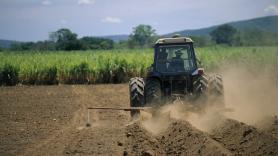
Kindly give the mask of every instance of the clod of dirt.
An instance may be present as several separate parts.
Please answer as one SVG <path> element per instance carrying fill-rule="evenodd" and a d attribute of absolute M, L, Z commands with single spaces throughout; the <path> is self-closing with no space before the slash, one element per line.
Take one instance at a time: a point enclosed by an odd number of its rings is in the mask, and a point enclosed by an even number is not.
<path fill-rule="evenodd" d="M 142 152 L 142 156 L 154 156 L 154 155 L 153 151 L 149 150 L 145 151 Z"/>
<path fill-rule="evenodd" d="M 126 143 L 125 152 L 124 154 L 131 155 L 143 155 L 147 156 L 160 155 L 165 155 L 164 151 L 159 142 L 151 133 L 144 129 L 141 123 L 140 122 L 136 122 L 132 124 L 127 126 L 126 129 L 126 133 L 127 139 Z"/>
<path fill-rule="evenodd" d="M 129 132 L 125 135 L 128 137 L 132 135 L 133 134 Z"/>
<path fill-rule="evenodd" d="M 218 126 L 218 127 L 211 131 L 211 136 L 216 140 L 221 143 L 228 149 L 237 155 L 277 155 L 278 153 L 278 139 L 259 131 L 257 128 L 247 125 L 241 122 L 236 121 L 231 119 L 227 119 L 224 123 Z"/>
<path fill-rule="evenodd" d="M 90 127 L 91 125 L 92 124 L 88 123 L 87 122 L 86 127 Z"/>
<path fill-rule="evenodd" d="M 117 142 L 118 144 L 118 146 L 123 146 L 123 143 L 119 141 Z"/>
<path fill-rule="evenodd" d="M 209 135 L 191 126 L 189 122 L 178 120 L 172 122 L 166 131 L 160 134 L 159 139 L 160 142 L 163 146 L 167 155 L 231 155 L 231 152 L 223 147 L 223 146 L 214 140 L 209 137 Z"/>

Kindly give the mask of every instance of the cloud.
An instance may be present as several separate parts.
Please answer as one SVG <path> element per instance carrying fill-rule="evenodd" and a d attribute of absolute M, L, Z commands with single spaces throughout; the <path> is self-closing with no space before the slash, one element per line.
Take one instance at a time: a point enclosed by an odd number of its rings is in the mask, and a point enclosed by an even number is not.
<path fill-rule="evenodd" d="M 64 25 L 68 23 L 69 22 L 65 19 L 63 19 L 59 22 L 63 25 Z"/>
<path fill-rule="evenodd" d="M 42 5 L 48 6 L 53 4 L 52 3 L 50 0 L 43 0 L 42 3 Z"/>
<path fill-rule="evenodd" d="M 102 23 L 122 23 L 123 22 L 120 18 L 107 16 L 108 17 L 106 17 L 100 21 L 104 22 Z"/>
<path fill-rule="evenodd" d="M 264 11 L 270 14 L 278 14 L 278 7 L 274 5 L 270 5 L 264 9 Z"/>
<path fill-rule="evenodd" d="M 154 26 L 158 26 L 160 24 L 157 22 L 153 22 L 152 25 Z"/>
<path fill-rule="evenodd" d="M 91 5 L 95 3 L 95 0 L 78 0 L 78 5 Z"/>

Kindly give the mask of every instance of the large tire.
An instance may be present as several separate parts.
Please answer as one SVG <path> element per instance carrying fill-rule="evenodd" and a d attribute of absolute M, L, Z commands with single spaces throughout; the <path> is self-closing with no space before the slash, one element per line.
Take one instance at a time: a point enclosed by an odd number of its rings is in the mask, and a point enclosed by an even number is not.
<path fill-rule="evenodd" d="M 223 107 L 225 106 L 224 101 L 224 94 L 223 83 L 222 76 L 218 74 L 214 74 L 216 75 L 212 75 L 209 80 L 209 95 L 211 102 L 212 103 L 218 106 Z"/>
<path fill-rule="evenodd" d="M 160 106 L 162 103 L 162 96 L 161 85 L 159 81 L 155 79 L 150 79 L 148 80 L 147 80 L 145 93 L 146 99 L 146 103 L 147 105 L 156 106 Z"/>
<path fill-rule="evenodd" d="M 208 87 L 209 79 L 207 75 L 204 74 L 199 76 L 193 82 L 193 95 L 190 99 L 193 104 L 194 104 L 195 108 L 197 108 L 198 111 L 202 111 L 204 109 L 207 102 L 208 96 Z"/>
<path fill-rule="evenodd" d="M 145 102 L 144 98 L 144 94 L 145 84 L 143 78 L 137 77 L 133 78 L 131 78 L 129 83 L 130 99 L 130 106 L 133 107 L 140 107 L 144 106 Z M 131 110 L 130 113 L 131 113 L 131 117 L 138 117 L 140 115 L 140 111 L 138 110 Z"/>
<path fill-rule="evenodd" d="M 207 96 L 208 88 L 209 84 L 209 80 L 208 76 L 204 75 L 202 75 L 198 77 L 193 83 L 193 94 L 195 98 L 196 99 L 200 99 L 198 98 L 203 97 Z"/>

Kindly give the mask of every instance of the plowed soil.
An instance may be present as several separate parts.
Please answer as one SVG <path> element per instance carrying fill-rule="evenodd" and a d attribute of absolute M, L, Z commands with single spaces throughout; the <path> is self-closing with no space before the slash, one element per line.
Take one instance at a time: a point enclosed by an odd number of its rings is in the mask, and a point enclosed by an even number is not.
<path fill-rule="evenodd" d="M 0 155 L 23 155 L 27 156 L 50 155 L 138 155 L 247 155 L 278 155 L 277 120 L 277 116 L 269 117 L 265 122 L 265 126 L 256 127 L 239 121 L 221 116 L 221 122 L 212 126 L 209 130 L 204 130 L 186 119 L 171 117 L 167 120 L 162 117 L 157 121 L 148 123 L 149 117 L 143 120 L 131 121 L 129 116 L 129 112 L 107 110 L 89 111 L 89 121 L 88 117 L 87 107 L 99 106 L 104 107 L 129 107 L 128 84 L 122 84 L 120 85 L 85 85 L 35 86 L 0 87 Z M 165 124 L 158 126 L 155 124 L 160 122 Z M 91 127 L 85 127 L 88 122 L 90 123 Z"/>

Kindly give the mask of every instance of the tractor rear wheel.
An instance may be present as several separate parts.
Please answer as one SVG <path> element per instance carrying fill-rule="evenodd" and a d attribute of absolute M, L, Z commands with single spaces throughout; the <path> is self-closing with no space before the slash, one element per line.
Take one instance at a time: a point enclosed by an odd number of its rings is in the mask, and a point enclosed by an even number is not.
<path fill-rule="evenodd" d="M 212 104 L 213 103 L 217 105 L 217 106 L 224 107 L 224 94 L 223 83 L 222 76 L 218 74 L 214 74 L 216 75 L 212 75 L 209 80 L 209 96 Z"/>
<path fill-rule="evenodd" d="M 206 75 L 202 75 L 198 77 L 193 83 L 193 92 L 195 99 L 200 99 L 198 98 L 205 97 L 207 95 L 209 80 L 209 79 Z"/>
<path fill-rule="evenodd" d="M 144 94 L 145 84 L 143 78 L 137 77 L 133 77 L 135 78 L 131 78 L 129 82 L 130 101 L 130 106 L 133 107 L 140 107 L 144 106 L 145 101 L 144 98 Z M 130 113 L 131 113 L 131 117 L 138 117 L 140 115 L 140 111 L 138 110 L 131 110 Z"/>
<path fill-rule="evenodd" d="M 147 79 L 146 86 L 146 91 L 145 89 L 146 97 L 146 104 L 151 105 L 157 106 L 161 105 L 162 101 L 162 95 L 161 86 L 159 81 L 155 79 L 149 79 L 148 81 Z"/>

